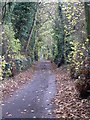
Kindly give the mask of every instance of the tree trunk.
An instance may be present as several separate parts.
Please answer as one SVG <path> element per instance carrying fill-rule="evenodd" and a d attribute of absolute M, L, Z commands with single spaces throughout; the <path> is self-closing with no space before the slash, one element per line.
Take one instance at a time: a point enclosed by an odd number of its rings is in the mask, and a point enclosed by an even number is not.
<path fill-rule="evenodd" d="M 60 29 L 62 37 L 62 41 L 61 39 L 62 43 L 60 43 L 62 48 L 61 51 L 60 61 L 58 65 L 59 68 L 65 61 L 64 58 L 64 40 L 65 36 L 64 31 L 64 26 L 63 19 L 62 10 L 61 6 L 62 8 L 60 1 L 59 3 L 59 7 L 58 5 L 60 19 L 61 29 Z"/>
<path fill-rule="evenodd" d="M 90 2 L 85 2 L 85 13 L 87 25 L 87 35 L 90 40 Z"/>
<path fill-rule="evenodd" d="M 34 28 L 35 24 L 36 26 L 36 21 L 37 13 L 36 11 L 35 15 L 32 25 L 30 32 L 30 33 L 27 45 L 26 46 L 26 53 L 27 51 L 29 46 L 32 36 Z"/>

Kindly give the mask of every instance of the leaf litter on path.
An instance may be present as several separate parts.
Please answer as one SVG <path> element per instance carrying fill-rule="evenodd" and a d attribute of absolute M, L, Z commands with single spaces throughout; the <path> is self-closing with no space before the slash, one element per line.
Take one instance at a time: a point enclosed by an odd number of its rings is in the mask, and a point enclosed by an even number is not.
<path fill-rule="evenodd" d="M 20 88 L 20 86 L 21 86 L 27 82 L 27 81 L 31 79 L 32 76 L 34 71 L 33 67 L 29 68 L 29 69 L 18 74 L 13 78 L 9 78 L 11 79 L 7 80 L 8 79 L 4 80 L 4 81 L 1 86 L 2 86 L 3 99 L 7 97 L 8 96 L 12 96 L 12 94 L 15 90 Z M 18 95 L 17 94 L 17 96 L 18 96 Z"/>
<path fill-rule="evenodd" d="M 54 102 L 56 106 L 56 110 L 55 108 L 54 113 L 56 114 L 56 118 L 60 118 L 73 119 L 71 120 L 76 119 L 87 119 L 89 120 L 90 118 L 90 99 L 86 99 L 80 100 L 78 97 L 76 89 L 75 91 L 74 81 L 70 79 L 69 71 L 66 70 L 66 68 L 62 67 L 60 68 L 59 68 L 54 71 L 56 74 L 56 79 L 57 93 L 55 99 L 54 97 Z"/>

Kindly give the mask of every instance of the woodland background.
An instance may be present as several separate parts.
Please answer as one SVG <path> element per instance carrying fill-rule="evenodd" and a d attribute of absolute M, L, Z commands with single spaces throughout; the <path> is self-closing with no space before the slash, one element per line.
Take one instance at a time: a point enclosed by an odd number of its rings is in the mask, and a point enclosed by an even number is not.
<path fill-rule="evenodd" d="M 0 26 L 2 27 L 2 30 L 0 34 L 0 49 L 2 49 L 2 53 L 0 56 L 0 58 L 2 58 L 0 71 L 0 75 L 2 80 L 7 79 L 16 75 L 17 73 L 27 69 L 30 66 L 36 61 L 38 61 L 43 58 L 46 59 L 51 60 L 51 62 L 53 62 L 59 67 L 64 64 L 64 65 L 68 66 L 67 68 L 70 72 L 71 78 L 75 80 L 76 80 L 76 87 L 79 92 L 80 92 L 80 96 L 86 95 L 85 94 L 89 91 L 90 94 L 90 2 L 76 2 L 72 3 L 68 2 L 63 3 L 57 2 L 59 3 L 51 3 L 23 2 L 2 2 L 0 5 L 2 9 L 2 22 L 0 22 Z"/>

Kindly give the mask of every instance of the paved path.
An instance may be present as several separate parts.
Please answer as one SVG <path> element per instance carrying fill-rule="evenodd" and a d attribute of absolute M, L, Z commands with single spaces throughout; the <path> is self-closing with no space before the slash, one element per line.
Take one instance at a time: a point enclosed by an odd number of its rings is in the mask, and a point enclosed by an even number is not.
<path fill-rule="evenodd" d="M 2 109 L 2 114 L 3 118 L 52 118 L 55 116 L 52 113 L 54 106 L 51 102 L 52 98 L 54 98 L 55 92 L 56 91 L 55 84 L 55 76 L 50 69 L 51 69 L 51 63 L 48 61 L 43 61 L 36 65 L 36 70 L 34 75 L 33 76 L 31 81 L 28 81 L 28 82 L 13 93 L 13 96 L 4 101 Z"/>

